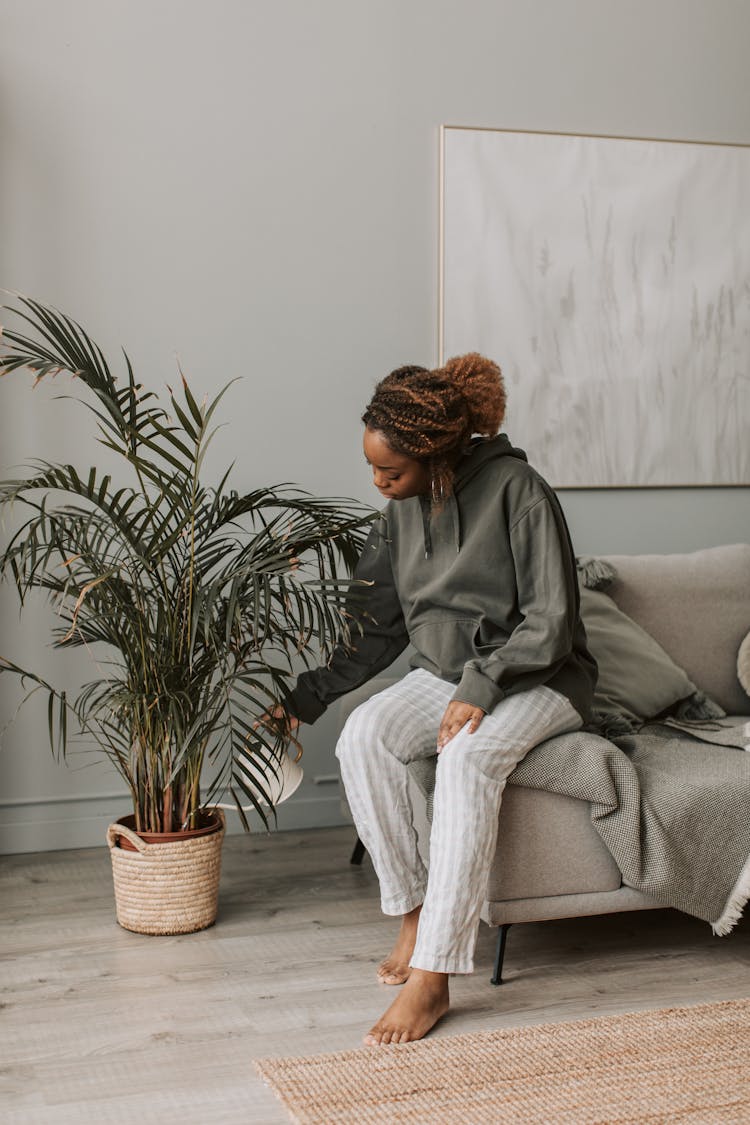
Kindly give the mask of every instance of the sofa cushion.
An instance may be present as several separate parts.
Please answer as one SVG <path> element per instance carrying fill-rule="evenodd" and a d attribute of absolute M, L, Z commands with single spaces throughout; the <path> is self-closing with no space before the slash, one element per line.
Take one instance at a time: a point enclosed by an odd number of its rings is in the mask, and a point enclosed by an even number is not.
<path fill-rule="evenodd" d="M 598 676 L 594 700 L 594 711 L 608 714 L 615 713 L 636 722 L 643 722 L 671 709 L 680 701 L 694 694 L 696 688 L 685 673 L 650 635 L 622 611 L 605 592 L 581 587 L 581 613 L 587 635 L 589 649 L 598 664 Z"/>
<path fill-rule="evenodd" d="M 591 807 L 588 803 L 565 795 L 510 785 L 505 790 L 501 807 L 496 855 L 488 880 L 487 899 L 491 901 L 610 891 L 621 886 L 621 873 L 591 822 Z"/>
<path fill-rule="evenodd" d="M 692 681 L 731 714 L 747 714 L 750 710 L 748 699 L 737 678 L 737 655 L 741 642 L 750 629 L 750 545 L 738 544 L 702 550 L 688 554 L 606 556 L 618 575 L 607 591 L 623 611 L 646 630 L 687 674 Z"/>
<path fill-rule="evenodd" d="M 738 679 L 744 691 L 750 698 L 750 631 L 741 643 L 737 660 L 737 673 Z"/>

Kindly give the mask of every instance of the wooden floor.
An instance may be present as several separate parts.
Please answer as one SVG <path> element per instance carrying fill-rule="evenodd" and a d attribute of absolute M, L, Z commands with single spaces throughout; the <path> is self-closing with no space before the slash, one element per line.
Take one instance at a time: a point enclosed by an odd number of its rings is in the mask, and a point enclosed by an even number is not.
<path fill-rule="evenodd" d="M 3 858 L 1 864 L 0 1120 L 6 1123 L 204 1125 L 287 1122 L 286 1113 L 253 1072 L 252 1057 L 277 1054 L 307 1054 L 355 1047 L 393 993 L 374 979 L 375 964 L 391 943 L 395 924 L 379 915 L 375 877 L 367 859 L 362 869 L 349 866 L 352 830 L 338 828 L 227 839 L 218 925 L 199 934 L 169 938 L 139 936 L 120 929 L 115 921 L 107 848 Z M 453 1010 L 434 1033 L 439 1035 L 750 995 L 750 925 L 745 920 L 729 938 L 714 938 L 709 926 L 670 910 L 519 926 L 510 930 L 506 960 L 507 982 L 497 989 L 489 983 L 495 934 L 482 925 L 475 975 L 452 981 Z"/>

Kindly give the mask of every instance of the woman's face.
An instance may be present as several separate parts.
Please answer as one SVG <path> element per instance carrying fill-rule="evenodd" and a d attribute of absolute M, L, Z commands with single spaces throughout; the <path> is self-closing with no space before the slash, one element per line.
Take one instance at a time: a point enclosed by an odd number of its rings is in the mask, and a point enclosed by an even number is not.
<path fill-rule="evenodd" d="M 381 431 L 365 427 L 363 444 L 365 457 L 372 469 L 374 485 L 386 499 L 401 500 L 428 493 L 430 485 L 430 473 L 426 464 L 392 450 Z"/>

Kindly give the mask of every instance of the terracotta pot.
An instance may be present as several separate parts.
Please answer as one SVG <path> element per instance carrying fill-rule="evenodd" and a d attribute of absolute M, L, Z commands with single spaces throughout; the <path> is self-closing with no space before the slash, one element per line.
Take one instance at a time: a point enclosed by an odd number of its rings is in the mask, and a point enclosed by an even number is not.
<path fill-rule="evenodd" d="M 199 827 L 178 832 L 161 833 L 151 832 L 138 832 L 135 827 L 135 815 L 133 814 L 119 818 L 116 823 L 126 827 L 143 841 L 149 844 L 160 844 L 180 841 L 211 834 L 219 830 L 221 822 L 217 813 L 202 813 L 199 814 Z M 129 851 L 134 851 L 138 850 L 134 842 L 128 836 L 117 834 L 116 846 Z"/>

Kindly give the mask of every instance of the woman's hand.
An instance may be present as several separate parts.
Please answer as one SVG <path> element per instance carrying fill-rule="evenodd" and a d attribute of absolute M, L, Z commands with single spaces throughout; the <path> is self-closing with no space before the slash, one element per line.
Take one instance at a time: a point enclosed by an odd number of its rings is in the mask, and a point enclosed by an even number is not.
<path fill-rule="evenodd" d="M 437 744 L 438 752 L 469 722 L 469 734 L 473 734 L 478 728 L 485 714 L 482 709 L 472 705 L 458 701 L 452 701 L 448 706 L 442 719 L 438 733 Z"/>
<path fill-rule="evenodd" d="M 253 725 L 253 730 L 263 726 L 273 734 L 293 744 L 298 752 L 295 761 L 299 761 L 302 754 L 302 747 L 296 736 L 300 724 L 300 720 L 288 712 L 281 704 L 277 704 L 262 715 Z"/>
<path fill-rule="evenodd" d="M 253 725 L 256 730 L 261 724 L 274 732 L 286 734 L 293 734 L 299 726 L 299 719 L 288 713 L 281 704 L 277 704 L 262 715 Z"/>

